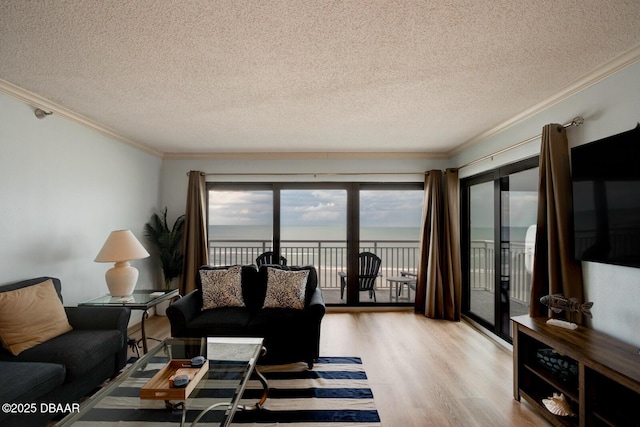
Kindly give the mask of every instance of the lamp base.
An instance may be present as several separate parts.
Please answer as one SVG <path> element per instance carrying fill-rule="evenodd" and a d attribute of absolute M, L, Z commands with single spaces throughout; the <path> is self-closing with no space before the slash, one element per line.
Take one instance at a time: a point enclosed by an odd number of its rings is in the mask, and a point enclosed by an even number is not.
<path fill-rule="evenodd" d="M 129 261 L 124 261 L 122 262 L 116 262 L 114 266 L 106 272 L 105 277 L 110 294 L 115 297 L 120 297 L 132 295 L 136 285 L 139 273 L 135 267 L 130 266 Z"/>

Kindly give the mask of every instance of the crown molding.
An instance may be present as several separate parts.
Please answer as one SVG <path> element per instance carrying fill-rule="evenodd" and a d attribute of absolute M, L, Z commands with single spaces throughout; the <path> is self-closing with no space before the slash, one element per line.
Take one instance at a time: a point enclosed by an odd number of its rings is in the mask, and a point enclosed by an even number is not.
<path fill-rule="evenodd" d="M 7 81 L 0 79 L 0 92 L 4 93 L 17 99 L 35 108 L 39 108 L 46 111 L 54 113 L 57 116 L 63 117 L 73 122 L 89 128 L 118 141 L 157 157 L 162 157 L 162 152 L 127 138 L 110 129 L 66 108 L 48 100 L 27 90 L 13 84 Z"/>
<path fill-rule="evenodd" d="M 210 153 L 165 153 L 162 159 L 173 160 L 386 160 L 409 159 L 448 159 L 447 155 L 443 153 L 411 152 L 214 152 Z"/>
<path fill-rule="evenodd" d="M 118 141 L 160 158 L 175 160 L 205 160 L 209 159 L 224 160 L 280 160 L 284 159 L 299 160 L 373 160 L 396 159 L 448 159 L 504 131 L 510 127 L 527 119 L 561 102 L 640 60 L 640 43 L 613 60 L 595 69 L 589 74 L 567 86 L 556 94 L 525 110 L 502 123 L 474 137 L 448 152 L 440 153 L 418 152 L 223 152 L 201 153 L 166 153 L 127 138 L 107 127 L 7 81 L 0 79 L 0 91 L 36 108 L 52 112 L 71 121 L 94 130 Z"/>
<path fill-rule="evenodd" d="M 447 157 L 450 158 L 492 137 L 514 125 L 532 117 L 537 114 L 559 103 L 609 77 L 619 71 L 639 61 L 640 61 L 640 43 L 613 60 L 595 69 L 585 76 L 573 82 L 554 95 L 527 109 L 501 124 L 478 135 L 446 153 Z"/>

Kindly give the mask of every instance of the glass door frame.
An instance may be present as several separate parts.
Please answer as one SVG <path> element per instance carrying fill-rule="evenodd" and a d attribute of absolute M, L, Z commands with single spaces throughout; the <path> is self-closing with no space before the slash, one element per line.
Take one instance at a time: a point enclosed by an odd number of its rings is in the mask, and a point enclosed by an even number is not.
<path fill-rule="evenodd" d="M 273 192 L 273 211 L 272 238 L 273 252 L 277 254 L 281 253 L 281 190 L 289 190 L 339 189 L 347 191 L 347 206 L 346 234 L 347 256 L 346 265 L 347 271 L 358 271 L 360 240 L 360 190 L 424 190 L 424 182 L 292 182 L 284 181 L 282 182 L 207 182 L 207 192 L 212 190 L 233 191 L 269 190 Z M 352 274 L 347 276 L 346 304 L 337 304 L 337 306 L 382 306 L 386 305 L 399 306 L 414 305 L 400 302 L 385 304 L 364 301 L 361 302 L 357 275 Z M 209 223 L 208 212 L 207 208 L 207 224 Z"/>
<path fill-rule="evenodd" d="M 539 157 L 537 156 L 502 166 L 492 170 L 461 179 L 460 186 L 460 204 L 462 271 L 462 314 L 511 344 L 512 340 L 510 333 L 510 314 L 509 281 L 504 281 L 502 275 L 502 250 L 501 246 L 502 218 L 502 201 L 501 192 L 508 189 L 510 175 L 522 171 L 539 167 Z M 470 312 L 471 303 L 470 274 L 470 186 L 493 181 L 494 227 L 494 283 L 496 291 L 494 295 L 494 314 L 493 323 Z"/>

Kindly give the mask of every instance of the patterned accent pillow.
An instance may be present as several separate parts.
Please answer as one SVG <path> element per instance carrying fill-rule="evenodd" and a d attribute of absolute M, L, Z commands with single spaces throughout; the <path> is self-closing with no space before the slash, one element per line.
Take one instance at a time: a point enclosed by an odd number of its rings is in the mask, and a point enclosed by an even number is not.
<path fill-rule="evenodd" d="M 266 295 L 263 308 L 281 308 L 304 309 L 306 289 L 306 285 L 309 272 L 307 270 L 301 271 L 288 271 L 268 267 L 267 286 Z"/>
<path fill-rule="evenodd" d="M 242 294 L 241 277 L 241 266 L 233 266 L 228 269 L 200 270 L 203 303 L 202 310 L 211 309 L 221 307 L 244 307 L 245 305 Z"/>

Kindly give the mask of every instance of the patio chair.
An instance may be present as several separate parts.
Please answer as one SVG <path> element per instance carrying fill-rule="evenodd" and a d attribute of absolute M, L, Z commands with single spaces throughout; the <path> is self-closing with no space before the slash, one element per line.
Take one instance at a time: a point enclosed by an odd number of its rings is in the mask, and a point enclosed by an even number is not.
<path fill-rule="evenodd" d="M 268 251 L 263 253 L 256 258 L 256 265 L 259 267 L 266 264 L 277 264 L 285 266 L 287 265 L 287 260 L 284 256 L 280 256 L 279 261 L 280 262 L 276 261 L 276 255 L 273 251 Z"/>
<path fill-rule="evenodd" d="M 370 252 L 363 252 L 359 254 L 359 270 L 358 275 L 359 291 L 368 291 L 370 300 L 372 297 L 376 303 L 375 286 L 376 280 L 379 275 L 379 271 L 381 264 L 381 258 Z M 341 300 L 344 296 L 344 291 L 347 285 L 347 274 L 343 272 L 339 272 L 341 280 Z"/>

